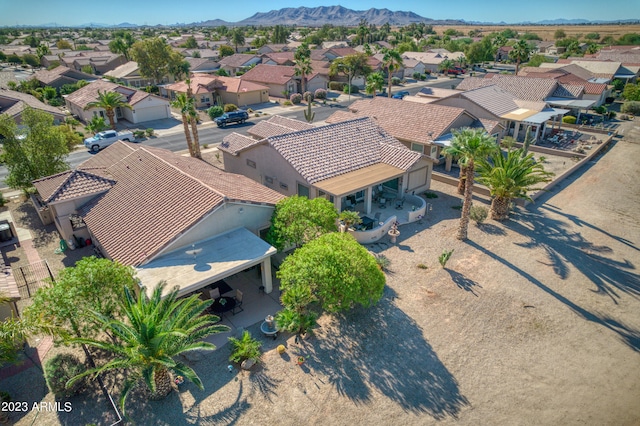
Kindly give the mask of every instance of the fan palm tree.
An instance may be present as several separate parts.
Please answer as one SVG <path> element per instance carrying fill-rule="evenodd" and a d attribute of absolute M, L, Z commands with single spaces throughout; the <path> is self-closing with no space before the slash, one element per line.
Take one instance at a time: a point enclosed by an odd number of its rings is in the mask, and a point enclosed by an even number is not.
<path fill-rule="evenodd" d="M 195 108 L 193 108 L 194 100 L 185 93 L 179 93 L 171 104 L 175 108 L 179 109 L 181 115 L 185 136 L 189 152 L 191 156 L 194 156 L 194 151 L 193 144 L 190 127 L 191 121 L 191 110 Z"/>
<path fill-rule="evenodd" d="M 302 93 L 306 92 L 307 82 L 307 76 L 311 74 L 313 70 L 311 63 L 311 59 L 307 57 L 302 57 L 304 58 L 296 59 L 295 62 L 294 71 L 296 76 L 301 76 L 301 89 Z"/>
<path fill-rule="evenodd" d="M 132 373 L 124 386 L 119 402 L 124 414 L 126 399 L 129 393 L 140 380 L 144 380 L 152 399 L 161 399 L 172 391 L 170 371 L 180 375 L 203 389 L 201 380 L 192 368 L 174 359 L 178 355 L 188 351 L 201 350 L 215 350 L 215 345 L 201 340 L 209 335 L 229 331 L 228 326 L 216 325 L 220 318 L 202 313 L 212 304 L 211 300 L 203 301 L 195 294 L 185 299 L 178 299 L 178 287 L 162 298 L 165 283 L 161 282 L 153 289 L 151 296 L 147 295 L 146 289 L 142 287 L 137 297 L 126 286 L 122 303 L 123 320 L 109 318 L 94 312 L 95 319 L 118 340 L 118 343 L 93 339 L 70 339 L 70 342 L 84 344 L 111 352 L 115 355 L 114 359 L 101 366 L 93 368 L 74 377 L 68 382 L 69 386 L 86 376 L 99 374 L 110 370 L 127 369 Z"/>
<path fill-rule="evenodd" d="M 519 40 L 513 47 L 509 55 L 512 59 L 516 61 L 516 65 L 515 74 L 516 76 L 518 73 L 520 64 L 529 60 L 530 52 L 531 54 L 531 49 L 529 45 L 526 40 Z"/>
<path fill-rule="evenodd" d="M 491 155 L 489 161 L 485 159 L 478 162 L 478 170 L 480 175 L 478 180 L 490 189 L 492 200 L 490 210 L 491 218 L 495 220 L 504 220 L 508 218 L 511 200 L 519 198 L 531 200 L 528 192 L 535 190 L 532 186 L 552 180 L 553 173 L 544 170 L 542 163 L 535 160 L 532 153 L 526 154 L 523 148 L 506 152 L 496 151 Z"/>
<path fill-rule="evenodd" d="M 468 228 L 471 204 L 472 204 L 473 189 L 475 170 L 475 162 L 480 161 L 487 158 L 490 154 L 498 149 L 494 138 L 487 134 L 484 129 L 478 129 L 464 128 L 458 131 L 454 130 L 454 134 L 451 146 L 445 148 L 443 152 L 447 155 L 458 158 L 459 163 L 466 165 L 466 174 L 465 191 L 461 217 L 457 238 L 460 240 L 466 240 Z"/>
<path fill-rule="evenodd" d="M 117 107 L 132 109 L 131 105 L 122 99 L 122 95 L 116 92 L 112 92 L 104 91 L 105 92 L 98 91 L 98 100 L 90 102 L 84 107 L 84 110 L 88 110 L 92 108 L 99 108 L 104 109 L 112 129 L 115 130 L 115 111 Z"/>
<path fill-rule="evenodd" d="M 500 49 L 501 48 L 506 45 L 507 41 L 507 40 L 502 34 L 498 34 L 491 42 L 492 46 L 496 49 L 496 53 L 494 59 L 494 65 L 495 67 L 498 57 L 498 53 Z"/>
<path fill-rule="evenodd" d="M 367 94 L 371 94 L 375 97 L 377 92 L 382 90 L 384 83 L 384 78 L 382 74 L 378 72 L 372 73 L 367 76 L 365 90 Z"/>
<path fill-rule="evenodd" d="M 393 49 L 386 49 L 384 53 L 383 60 L 382 59 L 383 65 L 387 70 L 388 76 L 388 97 L 391 98 L 392 96 L 392 89 L 391 91 L 392 83 L 392 76 L 393 72 L 399 69 L 403 64 L 403 60 L 401 54 L 397 50 Z"/>
<path fill-rule="evenodd" d="M 245 43 L 245 39 L 243 30 L 239 27 L 236 27 L 232 32 L 231 36 L 231 40 L 235 47 L 235 52 L 238 53 L 238 46 L 246 44 Z"/>

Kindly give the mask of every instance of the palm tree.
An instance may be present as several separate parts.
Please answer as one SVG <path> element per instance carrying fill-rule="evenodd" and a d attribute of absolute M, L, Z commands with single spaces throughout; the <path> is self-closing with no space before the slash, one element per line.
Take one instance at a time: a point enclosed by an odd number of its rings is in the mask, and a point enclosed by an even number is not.
<path fill-rule="evenodd" d="M 494 59 L 494 65 L 495 67 L 497 61 L 499 49 L 506 45 L 507 40 L 502 34 L 498 34 L 492 41 L 492 46 L 496 49 L 496 53 Z"/>
<path fill-rule="evenodd" d="M 536 162 L 532 153 L 526 154 L 523 148 L 504 153 L 498 150 L 492 154 L 489 161 L 485 159 L 478 162 L 478 169 L 480 176 L 477 180 L 490 188 L 492 199 L 490 211 L 492 220 L 504 220 L 508 218 L 510 206 L 512 199 L 520 198 L 531 200 L 528 192 L 534 190 L 533 186 L 541 183 L 550 181 L 553 173 L 545 171 L 541 162 Z"/>
<path fill-rule="evenodd" d="M 238 53 L 238 46 L 240 45 L 244 45 L 245 43 L 245 39 L 243 31 L 240 27 L 236 27 L 233 31 L 231 35 L 231 40 L 235 47 L 235 52 Z"/>
<path fill-rule="evenodd" d="M 115 121 L 115 108 L 125 108 L 132 109 L 131 105 L 122 99 L 122 95 L 116 92 L 107 92 L 109 91 L 102 92 L 98 91 L 98 100 L 88 103 L 84 108 L 84 110 L 88 110 L 92 108 L 99 108 L 104 109 L 112 129 L 116 130 Z"/>
<path fill-rule="evenodd" d="M 392 74 L 403 65 L 403 61 L 402 57 L 398 51 L 394 49 L 386 49 L 383 58 L 382 62 L 384 67 L 387 68 L 388 78 L 388 97 L 391 98 L 392 96 L 392 89 L 391 91 L 392 83 Z"/>
<path fill-rule="evenodd" d="M 495 138 L 491 137 L 484 129 L 474 128 L 476 129 L 465 128 L 453 132 L 454 136 L 451 145 L 443 150 L 444 154 L 459 158 L 458 161 L 466 166 L 466 174 L 465 191 L 461 217 L 457 238 L 460 240 L 466 240 L 468 228 L 471 204 L 472 204 L 473 189 L 475 170 L 475 161 L 480 161 L 484 159 L 497 149 Z"/>
<path fill-rule="evenodd" d="M 300 47 L 297 48 L 294 55 L 295 68 L 295 75 L 301 77 L 301 81 L 302 93 L 306 92 L 306 79 L 307 75 L 311 74 L 313 70 L 311 63 L 311 51 L 306 42 L 303 42 Z"/>
<path fill-rule="evenodd" d="M 444 59 L 438 66 L 438 68 L 442 73 L 447 74 L 449 69 L 453 68 L 454 64 L 454 61 L 449 59 Z"/>
<path fill-rule="evenodd" d="M 211 300 L 201 301 L 196 294 L 184 299 L 178 299 L 178 287 L 162 298 L 165 283 L 160 282 L 148 297 L 145 287 L 141 288 L 137 298 L 131 290 L 125 287 L 122 305 L 124 320 L 109 318 L 94 312 L 95 319 L 118 340 L 117 344 L 111 341 L 81 338 L 70 339 L 70 342 L 84 344 L 113 353 L 116 357 L 102 366 L 93 368 L 71 379 L 68 384 L 71 385 L 86 376 L 95 375 L 112 370 L 127 369 L 132 373 L 124 386 L 119 403 L 124 414 L 126 399 L 129 393 L 140 380 L 144 381 L 153 400 L 166 397 L 172 389 L 170 372 L 180 375 L 196 384 L 199 388 L 204 389 L 201 380 L 192 368 L 174 359 L 178 355 L 188 351 L 199 350 L 215 350 L 215 345 L 201 340 L 209 335 L 229 331 L 227 326 L 215 324 L 220 318 L 202 313 L 212 304 Z"/>
<path fill-rule="evenodd" d="M 513 47 L 509 55 L 512 59 L 516 61 L 516 66 L 515 73 L 517 76 L 519 69 L 520 62 L 524 62 L 528 61 L 531 51 L 530 47 L 526 40 L 519 40 Z"/>
<path fill-rule="evenodd" d="M 367 76 L 365 90 L 367 94 L 371 94 L 375 97 L 377 92 L 382 90 L 384 83 L 384 78 L 382 74 L 378 72 L 372 73 Z"/>
<path fill-rule="evenodd" d="M 195 157 L 195 153 L 194 146 L 192 139 L 190 127 L 191 121 L 191 111 L 194 110 L 194 99 L 186 94 L 184 93 L 179 93 L 174 100 L 171 105 L 175 108 L 180 110 L 185 136 L 189 152 L 192 157 Z"/>

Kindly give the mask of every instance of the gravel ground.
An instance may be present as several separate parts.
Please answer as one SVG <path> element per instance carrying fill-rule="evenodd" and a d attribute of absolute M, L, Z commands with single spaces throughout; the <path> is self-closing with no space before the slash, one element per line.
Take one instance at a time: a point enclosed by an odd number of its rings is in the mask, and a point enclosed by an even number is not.
<path fill-rule="evenodd" d="M 264 352 L 261 365 L 253 372 L 227 371 L 228 349 L 191 356 L 190 361 L 204 382 L 204 392 L 187 383 L 163 401 L 143 403 L 135 394 L 128 405 L 130 414 L 137 424 L 179 425 L 346 424 L 502 424 L 631 425 L 640 424 L 640 300 L 640 278 L 638 274 L 640 229 L 637 217 L 639 169 L 628 164 L 640 154 L 637 126 L 598 158 L 526 209 L 519 208 L 509 222 L 471 226 L 467 243 L 455 240 L 460 202 L 454 188 L 433 181 L 433 210 L 427 221 L 403 226 L 396 246 L 385 242 L 368 247 L 373 251 L 385 254 L 392 262 L 383 299 L 372 309 L 358 309 L 338 317 L 323 316 L 315 333 L 297 345 L 292 336 L 281 335 L 276 341 L 262 339 Z M 0 385 L 11 392 L 15 400 L 42 398 L 16 376 Z M 79 424 L 77 413 L 38 413 L 37 424 Z M 78 411 L 86 412 L 85 421 L 96 418 L 105 405 L 78 398 Z M 446 270 L 441 268 L 436 259 L 443 249 L 455 249 Z M 36 412 L 13 416 L 18 424 L 33 424 Z M 275 353 L 275 346 L 282 343 L 289 349 L 283 357 Z M 298 354 L 307 357 L 302 367 L 294 364 Z M 260 337 L 256 325 L 249 330 Z"/>

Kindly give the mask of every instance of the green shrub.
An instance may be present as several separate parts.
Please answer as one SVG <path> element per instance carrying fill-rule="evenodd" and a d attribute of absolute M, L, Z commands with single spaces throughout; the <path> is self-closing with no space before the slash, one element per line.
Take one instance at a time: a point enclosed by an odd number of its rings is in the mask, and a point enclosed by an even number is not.
<path fill-rule="evenodd" d="M 335 81 L 331 81 L 330 83 L 329 81 L 329 89 L 332 90 L 339 91 L 343 91 L 346 84 L 342 82 Z"/>
<path fill-rule="evenodd" d="M 472 205 L 470 211 L 470 218 L 476 222 L 476 224 L 481 224 L 488 216 L 488 210 L 486 207 L 482 206 L 478 206 Z"/>
<path fill-rule="evenodd" d="M 627 101 L 622 105 L 621 110 L 622 113 L 630 114 L 635 115 L 640 115 L 640 102 L 636 101 Z"/>
<path fill-rule="evenodd" d="M 224 108 L 224 112 L 230 112 L 238 110 L 238 106 L 237 106 L 234 104 L 225 104 L 223 110 Z"/>
<path fill-rule="evenodd" d="M 147 128 L 145 131 L 146 136 L 148 137 L 152 137 L 154 134 L 154 129 L 152 128 Z"/>
<path fill-rule="evenodd" d="M 564 123 L 571 124 L 575 124 L 576 122 L 576 117 L 572 116 L 565 116 L 562 118 L 562 122 Z"/>
<path fill-rule="evenodd" d="M 400 78 L 396 77 L 392 77 L 392 85 L 400 85 L 402 80 Z"/>
<path fill-rule="evenodd" d="M 224 113 L 224 109 L 220 106 L 213 106 L 206 110 L 208 115 L 212 120 L 222 115 Z"/>
<path fill-rule="evenodd" d="M 0 207 L 4 206 L 6 203 L 6 199 L 5 201 L 4 197 L 2 193 L 0 193 Z"/>
<path fill-rule="evenodd" d="M 438 259 L 440 264 L 441 264 L 442 268 L 445 268 L 447 263 L 451 256 L 454 250 L 453 248 L 452 250 L 448 251 L 447 250 L 443 250 L 442 254 L 440 255 Z"/>
<path fill-rule="evenodd" d="M 605 106 L 600 105 L 593 108 L 594 111 L 599 114 L 604 114 L 607 110 Z"/>
<path fill-rule="evenodd" d="M 304 98 L 305 102 L 312 102 L 314 99 L 314 95 L 312 92 L 308 91 L 305 91 L 303 95 L 303 100 Z"/>
<path fill-rule="evenodd" d="M 134 130 L 133 132 L 134 138 L 139 139 L 141 139 L 145 137 L 146 133 L 144 130 Z"/>
<path fill-rule="evenodd" d="M 258 362 L 261 355 L 261 343 L 255 339 L 251 337 L 251 334 L 245 330 L 242 335 L 241 339 L 230 337 L 229 341 L 231 348 L 231 354 L 228 360 L 238 363 L 240 363 L 248 359 L 252 359 Z"/>
<path fill-rule="evenodd" d="M 302 95 L 298 93 L 295 93 L 290 95 L 289 99 L 292 103 L 293 104 L 300 104 L 302 100 Z"/>
<path fill-rule="evenodd" d="M 69 397 L 77 393 L 83 385 L 82 381 L 77 382 L 68 389 L 66 385 L 69 380 L 77 375 L 82 373 L 86 370 L 86 366 L 75 356 L 70 354 L 59 354 L 45 362 L 44 368 L 45 378 L 47 384 L 51 392 L 58 396 L 65 397 Z"/>
<path fill-rule="evenodd" d="M 349 93 L 349 89 L 350 87 L 350 92 L 351 94 L 355 94 L 359 93 L 359 89 L 357 86 L 353 85 L 349 86 L 350 85 L 345 85 L 343 89 L 343 92 L 348 94 Z"/>
<path fill-rule="evenodd" d="M 287 100 L 283 102 L 283 105 L 286 106 L 291 106 L 294 104 L 291 101 Z"/>
<path fill-rule="evenodd" d="M 376 260 L 376 262 L 378 266 L 382 271 L 387 271 L 391 263 L 391 261 L 389 258 L 382 254 L 375 254 L 374 256 Z"/>
<path fill-rule="evenodd" d="M 420 80 L 422 75 L 418 72 L 414 72 L 412 75 L 413 78 L 417 80 Z"/>
<path fill-rule="evenodd" d="M 425 198 L 429 199 L 433 199 L 438 198 L 438 195 L 436 193 L 430 192 L 425 192 L 424 194 Z"/>

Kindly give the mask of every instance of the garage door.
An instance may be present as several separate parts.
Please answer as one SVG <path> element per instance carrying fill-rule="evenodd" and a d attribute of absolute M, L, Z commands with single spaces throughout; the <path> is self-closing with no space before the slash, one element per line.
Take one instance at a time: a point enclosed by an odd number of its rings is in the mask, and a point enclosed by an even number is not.
<path fill-rule="evenodd" d="M 169 118 L 168 113 L 168 108 L 162 104 L 158 106 L 151 107 L 145 108 L 136 108 L 134 116 L 135 116 L 135 123 L 155 120 Z"/>

